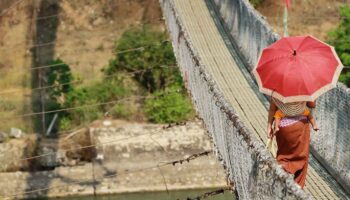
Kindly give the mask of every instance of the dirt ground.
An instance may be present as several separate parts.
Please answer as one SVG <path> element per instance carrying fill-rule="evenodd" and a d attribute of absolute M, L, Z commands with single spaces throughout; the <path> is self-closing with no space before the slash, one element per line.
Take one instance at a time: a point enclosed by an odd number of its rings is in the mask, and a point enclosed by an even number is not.
<path fill-rule="evenodd" d="M 328 32 L 336 28 L 338 24 L 339 20 L 339 8 L 341 5 L 350 4 L 350 0 L 292 0 L 291 6 L 289 10 L 289 35 L 299 35 L 310 34 L 316 36 L 322 40 L 326 40 Z M 267 20 L 280 35 L 283 35 L 283 22 L 284 2 L 286 1 L 280 0 L 265 0 L 258 8 L 262 15 L 266 16 Z"/>
<path fill-rule="evenodd" d="M 32 74 L 31 67 L 40 67 L 32 65 L 33 58 L 32 52 L 37 47 L 33 47 L 33 40 L 36 24 L 41 23 L 54 17 L 58 17 L 59 21 L 56 34 L 56 38 L 52 49 L 54 53 L 54 58 L 60 58 L 70 66 L 75 76 L 83 81 L 83 85 L 101 79 L 101 69 L 107 65 L 110 59 L 114 57 L 113 52 L 115 42 L 125 30 L 132 26 L 140 26 L 146 23 L 158 26 L 164 30 L 161 11 L 157 0 L 103 0 L 99 1 L 91 0 L 60 0 L 59 3 L 60 10 L 59 15 L 46 18 L 37 19 L 33 13 L 38 12 L 33 9 L 32 1 L 24 1 L 14 7 L 5 15 L 0 18 L 0 130 L 6 131 L 11 127 L 17 127 L 23 129 L 27 132 L 32 132 L 32 127 L 30 117 L 23 118 L 18 116 L 23 114 L 32 112 L 31 102 L 33 94 L 31 88 Z"/>

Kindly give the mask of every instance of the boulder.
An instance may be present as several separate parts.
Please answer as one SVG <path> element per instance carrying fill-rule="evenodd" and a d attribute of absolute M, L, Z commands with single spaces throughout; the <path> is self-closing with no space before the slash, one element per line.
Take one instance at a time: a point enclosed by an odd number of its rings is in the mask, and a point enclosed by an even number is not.
<path fill-rule="evenodd" d="M 11 128 L 10 135 L 11 138 L 17 138 L 17 139 L 22 137 L 23 135 L 23 133 L 21 129 L 15 128 Z"/>
<path fill-rule="evenodd" d="M 91 23 L 95 26 L 98 26 L 106 22 L 105 21 L 102 17 L 100 17 L 96 19 Z"/>
<path fill-rule="evenodd" d="M 49 147 L 43 146 L 45 147 L 40 148 L 39 152 L 41 153 L 39 154 L 46 155 L 39 159 L 40 163 L 41 166 L 45 167 L 50 168 L 58 166 L 56 150 L 55 148 Z"/>
<path fill-rule="evenodd" d="M 0 132 L 0 143 L 2 143 L 6 141 L 7 135 L 6 133 L 2 132 Z"/>

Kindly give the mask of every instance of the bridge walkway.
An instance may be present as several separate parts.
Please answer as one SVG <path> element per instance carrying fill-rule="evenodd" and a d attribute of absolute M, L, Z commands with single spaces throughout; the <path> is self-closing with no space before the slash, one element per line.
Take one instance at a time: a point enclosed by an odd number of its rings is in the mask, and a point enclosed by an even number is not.
<path fill-rule="evenodd" d="M 266 102 L 262 101 L 261 95 L 252 86 L 252 81 L 247 78 L 248 71 L 244 70 L 238 57 L 234 55 L 234 48 L 219 22 L 214 10 L 211 6 L 210 0 L 174 0 L 175 9 L 184 25 L 186 31 L 200 57 L 227 100 L 230 102 L 240 118 L 251 131 L 260 139 L 265 143 L 267 139 L 266 134 L 266 121 L 267 115 Z M 347 195 L 339 188 L 341 188 L 337 183 L 311 155 L 309 170 L 305 190 L 309 193 L 316 199 L 348 199 Z"/>

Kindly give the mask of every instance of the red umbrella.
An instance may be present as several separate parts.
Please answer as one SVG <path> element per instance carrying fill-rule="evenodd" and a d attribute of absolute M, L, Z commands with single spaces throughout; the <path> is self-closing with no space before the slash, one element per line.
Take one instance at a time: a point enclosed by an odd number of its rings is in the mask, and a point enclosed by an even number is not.
<path fill-rule="evenodd" d="M 285 103 L 303 101 L 313 101 L 321 95 L 335 87 L 343 66 L 333 47 L 311 36 L 295 36 L 291 37 L 285 37 L 264 49 L 261 54 L 257 64 L 253 71 L 258 83 L 260 91 L 261 92 L 274 97 Z"/>

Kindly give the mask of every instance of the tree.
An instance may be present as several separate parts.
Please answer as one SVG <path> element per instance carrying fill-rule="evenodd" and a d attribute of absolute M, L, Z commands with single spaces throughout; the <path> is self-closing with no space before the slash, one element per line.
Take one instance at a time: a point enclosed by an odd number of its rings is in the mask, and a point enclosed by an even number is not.
<path fill-rule="evenodd" d="M 179 87 L 175 86 L 169 88 L 165 91 L 159 92 L 155 92 L 152 98 L 146 100 L 145 105 L 145 113 L 147 114 L 148 118 L 151 122 L 160 123 L 169 123 L 180 122 L 185 121 L 194 117 L 195 113 L 191 103 L 189 99 L 184 93 L 179 92 Z"/>
<path fill-rule="evenodd" d="M 182 84 L 182 80 L 178 68 L 175 68 L 176 62 L 171 44 L 167 40 L 167 35 L 163 32 L 158 31 L 148 26 L 144 26 L 141 28 L 132 28 L 125 32 L 116 44 L 115 52 L 118 52 L 115 59 L 111 61 L 105 72 L 107 76 L 121 72 L 133 72 L 136 80 L 149 91 L 153 92 L 160 89 L 164 89 L 169 86 L 175 84 Z M 131 48 L 134 51 L 130 51 Z"/>
<path fill-rule="evenodd" d="M 57 60 L 53 60 L 50 64 L 51 66 L 52 67 L 48 68 L 47 75 L 47 84 L 51 87 L 49 95 L 50 99 L 54 100 L 58 103 L 63 95 L 68 93 L 69 92 L 73 90 L 71 83 L 73 80 L 73 76 L 71 72 L 70 67 L 60 59 L 55 59 Z"/>
<path fill-rule="evenodd" d="M 46 104 L 46 111 L 56 110 L 64 108 L 65 99 L 67 94 L 73 90 L 73 88 L 71 84 L 73 80 L 73 76 L 71 72 L 70 67 L 60 59 L 55 59 L 50 64 L 50 68 L 47 69 L 46 74 L 47 80 L 47 84 L 50 88 L 48 91 L 48 98 Z M 59 122 L 61 118 L 66 116 L 68 112 L 58 112 L 56 113 L 50 113 L 46 114 L 47 118 L 46 124 L 47 128 L 51 122 L 56 114 L 58 114 L 58 120 L 57 118 L 58 124 L 56 122 L 52 132 L 57 132 L 59 128 L 58 127 Z"/>
<path fill-rule="evenodd" d="M 179 70 L 176 66 L 176 61 L 171 44 L 167 40 L 168 38 L 166 34 L 148 26 L 144 26 L 141 28 L 132 28 L 124 33 L 117 43 L 115 50 L 117 54 L 115 59 L 111 60 L 109 65 L 105 72 L 107 76 L 116 75 L 120 75 L 124 72 L 130 72 L 134 74 L 134 79 L 145 89 L 150 93 L 148 98 L 145 102 L 144 111 L 149 121 L 160 123 L 169 123 L 187 120 L 193 118 L 194 114 L 193 108 L 185 90 L 182 77 Z M 123 109 L 118 109 L 119 111 Z"/>
<path fill-rule="evenodd" d="M 350 7 L 348 6 L 343 6 L 341 7 L 340 8 L 340 13 L 341 19 L 339 24 L 337 28 L 329 33 L 329 40 L 328 42 L 334 46 L 344 66 L 350 66 Z M 343 72 L 341 75 L 339 80 L 344 83 L 349 87 L 350 87 L 350 73 L 349 71 L 347 72 Z"/>

